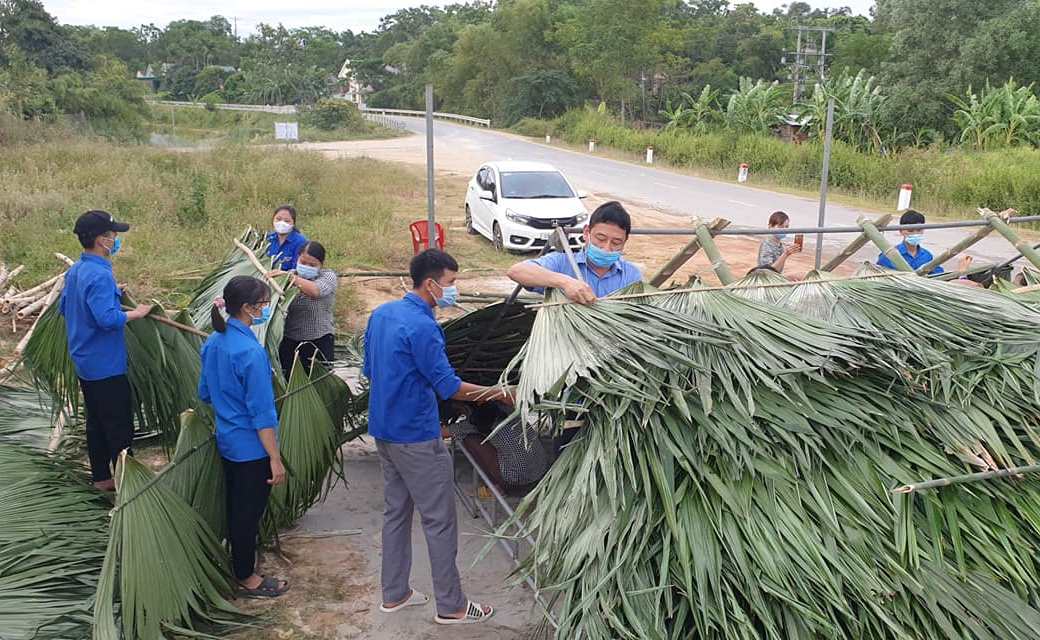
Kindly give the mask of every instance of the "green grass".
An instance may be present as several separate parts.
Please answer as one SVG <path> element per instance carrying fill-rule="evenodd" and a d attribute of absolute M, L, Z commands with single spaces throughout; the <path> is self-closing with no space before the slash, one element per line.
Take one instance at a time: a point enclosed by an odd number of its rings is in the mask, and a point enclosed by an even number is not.
<path fill-rule="evenodd" d="M 75 259 L 81 250 L 71 230 L 76 217 L 87 209 L 102 208 L 133 225 L 114 264 L 118 281 L 128 283 L 137 299 L 156 298 L 173 307 L 181 307 L 200 276 L 209 271 L 231 248 L 231 241 L 248 225 L 268 230 L 274 206 L 288 202 L 297 206 L 300 230 L 328 248 L 327 266 L 336 269 L 406 270 L 412 251 L 407 223 L 425 217 L 425 183 L 418 168 L 366 159 L 329 159 L 316 152 L 225 145 L 193 152 L 174 152 L 146 146 L 125 146 L 74 137 L 61 142 L 13 145 L 0 158 L 0 225 L 4 230 L 0 259 L 9 265 L 26 264 L 26 270 L 16 283 L 25 288 L 58 272 L 60 265 L 53 255 L 57 250 Z M 518 258 L 496 253 L 486 241 L 466 235 L 462 225 L 465 178 L 438 177 L 438 220 L 447 227 L 448 248 L 466 268 L 505 266 Z M 340 312 L 359 307 L 358 293 L 344 285 L 338 298 Z"/>
<path fill-rule="evenodd" d="M 1018 148 L 978 153 L 958 148 L 932 149 L 908 149 L 886 156 L 864 153 L 836 140 L 833 149 L 830 176 L 831 193 L 871 204 L 884 211 L 894 208 L 901 183 L 914 184 L 913 206 L 930 214 L 967 219 L 976 217 L 975 208 L 986 207 L 998 211 L 1012 206 L 1024 215 L 1040 212 L 1040 149 Z M 523 120 L 512 129 L 523 136 L 542 137 L 547 133 L 570 144 L 583 146 L 592 137 L 603 147 L 641 158 L 647 146 L 654 145 L 656 160 L 725 180 L 734 180 L 739 163 L 749 163 L 754 185 L 765 184 L 812 192 L 819 188 L 823 146 L 815 141 L 794 145 L 771 136 L 740 135 L 725 131 L 696 135 L 677 130 L 637 129 L 623 126 L 608 115 L 578 109 L 551 121 Z"/>
<path fill-rule="evenodd" d="M 398 131 L 367 122 L 360 127 L 325 130 L 307 125 L 298 114 L 279 114 L 259 112 L 220 110 L 210 111 L 202 108 L 161 105 L 152 105 L 149 127 L 151 133 L 163 136 L 172 144 L 207 142 L 225 142 L 249 144 L 262 144 L 279 142 L 274 138 L 274 126 L 276 122 L 299 122 L 300 142 L 321 142 L 366 139 L 392 138 L 403 134 Z"/>

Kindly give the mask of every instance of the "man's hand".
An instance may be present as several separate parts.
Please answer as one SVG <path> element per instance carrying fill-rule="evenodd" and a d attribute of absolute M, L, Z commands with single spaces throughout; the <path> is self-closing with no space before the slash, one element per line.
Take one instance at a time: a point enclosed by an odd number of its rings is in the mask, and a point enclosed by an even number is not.
<path fill-rule="evenodd" d="M 501 389 L 494 399 L 506 405 L 511 407 L 515 405 L 515 399 L 516 387 L 506 387 Z"/>
<path fill-rule="evenodd" d="M 268 484 L 274 486 L 284 483 L 286 478 L 286 471 L 281 459 L 272 457 L 270 463 L 272 478 L 267 481 Z"/>
<path fill-rule="evenodd" d="M 574 302 L 585 304 L 589 304 L 593 303 L 598 299 L 589 285 L 578 280 L 572 278 L 561 288 L 567 298 Z"/>
<path fill-rule="evenodd" d="M 145 304 L 139 304 L 136 308 L 128 312 L 127 313 L 127 321 L 135 320 L 143 318 L 149 315 L 153 309 L 153 305 Z"/>

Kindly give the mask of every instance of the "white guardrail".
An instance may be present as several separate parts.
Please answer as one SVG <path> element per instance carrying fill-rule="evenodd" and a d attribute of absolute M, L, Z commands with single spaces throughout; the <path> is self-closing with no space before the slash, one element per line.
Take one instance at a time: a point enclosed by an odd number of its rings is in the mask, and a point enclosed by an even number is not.
<path fill-rule="evenodd" d="M 297 108 L 293 105 L 256 105 L 220 103 L 214 105 L 216 109 L 273 113 L 280 114 L 292 114 L 297 113 Z M 440 112 L 433 112 L 434 117 L 439 119 L 452 120 L 490 128 L 491 120 L 456 114 Z M 426 112 L 419 110 L 389 109 L 361 107 L 361 111 L 366 114 L 387 115 L 397 115 L 415 117 L 424 117 Z M 185 107 L 205 108 L 205 103 L 198 102 L 155 100 L 154 104 Z"/>

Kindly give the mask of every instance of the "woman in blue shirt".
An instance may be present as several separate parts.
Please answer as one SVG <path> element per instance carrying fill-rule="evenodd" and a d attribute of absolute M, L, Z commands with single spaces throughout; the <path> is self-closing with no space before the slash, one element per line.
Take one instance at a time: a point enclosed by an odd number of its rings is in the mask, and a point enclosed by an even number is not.
<path fill-rule="evenodd" d="M 298 255 L 308 240 L 296 227 L 297 213 L 293 206 L 285 204 L 276 208 L 272 222 L 274 230 L 267 235 L 267 255 L 273 259 L 272 269 L 284 271 L 296 269 Z"/>
<path fill-rule="evenodd" d="M 278 597 L 288 590 L 288 582 L 258 575 L 255 571 L 257 536 L 272 486 L 285 482 L 285 472 L 277 441 L 278 420 L 272 382 L 272 369 L 267 353 L 249 327 L 265 323 L 270 318 L 270 291 L 266 284 L 250 276 L 235 276 L 223 289 L 223 304 L 228 316 L 226 322 L 216 303 L 210 312 L 214 331 L 201 350 L 202 368 L 198 390 L 199 398 L 212 406 L 216 417 L 216 438 L 225 473 L 229 540 L 234 574 L 239 583 L 241 595 L 256 597 Z"/>

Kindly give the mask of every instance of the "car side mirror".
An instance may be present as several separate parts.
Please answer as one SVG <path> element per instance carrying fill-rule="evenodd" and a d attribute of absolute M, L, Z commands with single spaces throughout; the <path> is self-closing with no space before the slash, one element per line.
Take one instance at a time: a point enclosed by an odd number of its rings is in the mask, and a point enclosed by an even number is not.
<path fill-rule="evenodd" d="M 580 199 L 585 199 L 589 196 L 588 192 L 580 190 L 578 191 L 577 192 L 577 197 Z"/>
<path fill-rule="evenodd" d="M 484 200 L 495 201 L 495 196 L 493 191 L 489 190 L 482 190 L 479 195 L 479 198 Z"/>

